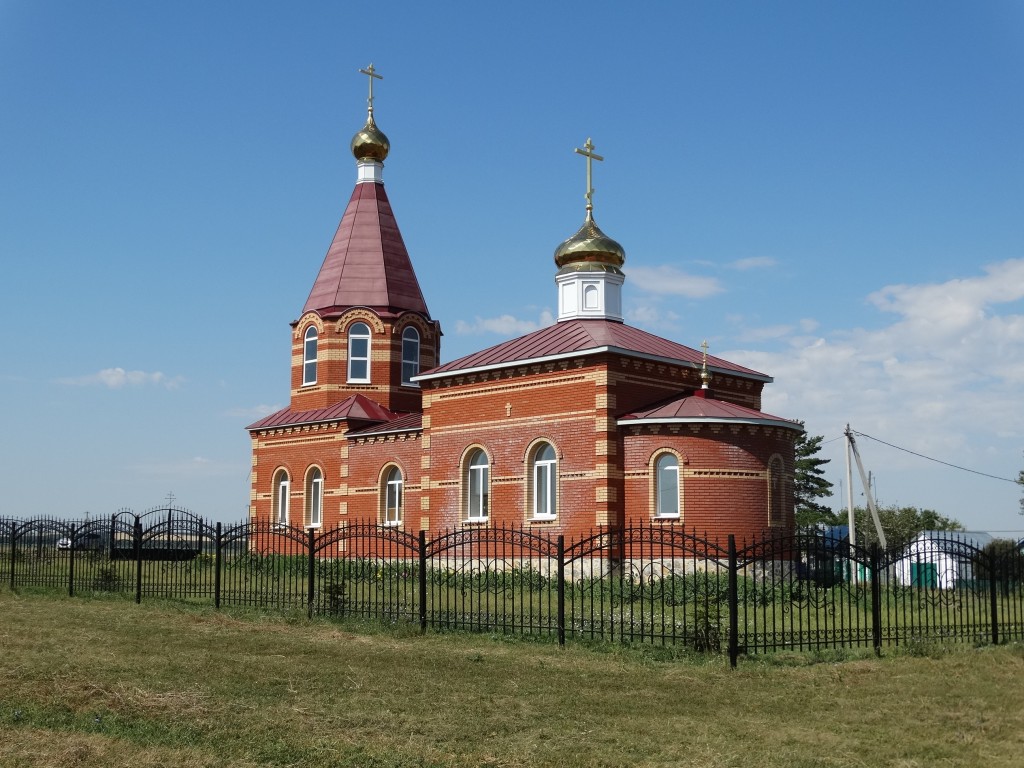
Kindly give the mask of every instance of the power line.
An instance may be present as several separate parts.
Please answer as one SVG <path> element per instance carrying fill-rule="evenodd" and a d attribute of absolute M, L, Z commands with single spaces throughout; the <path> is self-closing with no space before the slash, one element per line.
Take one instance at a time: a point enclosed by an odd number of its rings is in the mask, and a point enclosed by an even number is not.
<path fill-rule="evenodd" d="M 884 441 L 867 434 L 851 430 L 855 435 L 867 438 L 887 446 L 913 455 L 931 461 L 959 470 L 979 475 L 993 479 L 1004 481 L 1017 484 L 1017 480 L 993 475 L 964 467 L 930 457 L 925 455 Z"/>

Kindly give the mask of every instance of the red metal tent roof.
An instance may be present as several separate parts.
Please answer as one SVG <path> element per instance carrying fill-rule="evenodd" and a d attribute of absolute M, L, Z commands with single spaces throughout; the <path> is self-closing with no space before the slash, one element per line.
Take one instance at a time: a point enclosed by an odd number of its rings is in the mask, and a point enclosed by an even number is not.
<path fill-rule="evenodd" d="M 799 423 L 794 421 L 735 404 L 716 399 L 698 390 L 698 393 L 677 397 L 651 407 L 629 413 L 620 417 L 620 423 L 667 422 L 673 421 L 694 422 L 727 422 L 757 424 L 769 424 L 804 431 Z"/>
<path fill-rule="evenodd" d="M 354 306 L 366 306 L 379 311 L 414 311 L 429 316 L 429 312 L 383 185 L 378 182 L 357 183 L 302 313 L 314 310 L 325 316 L 338 313 Z"/>
<path fill-rule="evenodd" d="M 385 434 L 404 432 L 414 432 L 422 430 L 422 413 L 409 413 L 400 415 L 390 421 L 378 424 L 374 424 L 364 428 L 347 433 L 347 437 L 358 437 L 370 435 Z"/>
<path fill-rule="evenodd" d="M 420 378 L 428 379 L 457 372 L 495 367 L 547 358 L 569 356 L 609 350 L 631 355 L 684 363 L 700 368 L 702 361 L 701 352 L 622 323 L 601 319 L 584 319 L 559 322 L 526 335 L 452 361 L 422 374 Z M 767 382 L 773 380 L 769 376 L 716 357 L 708 356 L 708 365 L 711 370 L 730 373 Z"/>

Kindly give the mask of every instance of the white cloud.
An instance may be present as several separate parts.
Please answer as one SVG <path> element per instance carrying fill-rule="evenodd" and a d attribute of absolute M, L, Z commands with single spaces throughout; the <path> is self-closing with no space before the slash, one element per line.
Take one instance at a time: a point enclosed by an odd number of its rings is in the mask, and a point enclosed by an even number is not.
<path fill-rule="evenodd" d="M 650 267 L 636 265 L 629 268 L 627 280 L 638 289 L 649 293 L 682 296 L 688 298 L 705 298 L 721 292 L 725 290 L 717 278 L 690 275 L 669 265 Z"/>
<path fill-rule="evenodd" d="M 271 405 L 265 404 L 260 404 L 247 408 L 235 408 L 228 411 L 227 415 L 232 418 L 241 418 L 249 420 L 257 420 L 280 410 L 283 406 L 276 404 Z"/>
<path fill-rule="evenodd" d="M 201 456 L 187 458 L 139 463 L 128 469 L 140 475 L 168 479 L 180 479 L 184 480 L 209 477 L 225 477 L 238 476 L 244 472 L 247 462 L 237 461 L 229 462 L 217 461 Z"/>
<path fill-rule="evenodd" d="M 170 389 L 176 389 L 184 382 L 184 378 L 180 376 L 170 377 L 161 372 L 127 371 L 121 367 L 103 369 L 96 373 L 60 379 L 59 383 L 78 386 L 102 386 L 112 389 L 152 385 Z"/>
<path fill-rule="evenodd" d="M 746 329 L 739 334 L 739 339 L 743 341 L 759 341 L 784 337 L 789 335 L 795 330 L 795 326 L 791 325 L 777 325 Z"/>
<path fill-rule="evenodd" d="M 1024 258 L 988 266 L 984 275 L 931 284 L 885 286 L 868 297 L 869 304 L 896 316 L 890 324 L 871 330 L 858 328 L 835 330 L 810 339 L 802 333 L 787 339 L 788 346 L 780 351 L 735 350 L 721 353 L 728 359 L 772 375 L 776 382 L 764 389 L 764 411 L 807 421 L 808 432 L 837 438 L 846 422 L 854 429 L 931 457 L 979 470 L 993 469 L 993 450 L 1012 466 L 1018 464 L 1024 439 L 1024 306 L 1012 303 L 1024 300 Z M 897 487 L 896 474 L 920 467 L 921 459 L 875 446 L 875 457 L 885 456 L 890 494 Z M 939 467 L 944 474 L 936 483 L 945 482 L 951 473 Z M 1001 477 L 1011 473 L 1010 468 L 993 472 Z"/>
<path fill-rule="evenodd" d="M 752 269 L 766 268 L 775 266 L 777 262 L 774 258 L 768 257 L 751 257 L 734 261 L 730 265 L 734 270 L 744 271 Z"/>
<path fill-rule="evenodd" d="M 473 323 L 462 320 L 456 320 L 456 333 L 460 335 L 475 335 L 494 334 L 508 337 L 512 337 L 525 334 L 553 324 L 555 320 L 551 312 L 545 309 L 541 311 L 537 320 L 520 319 L 508 314 L 490 318 L 475 317 Z"/>
<path fill-rule="evenodd" d="M 737 329 L 732 334 L 740 342 L 759 342 L 777 339 L 787 339 L 790 344 L 797 344 L 802 340 L 810 343 L 813 339 L 806 338 L 802 339 L 795 334 L 799 333 L 804 337 L 814 332 L 819 326 L 818 321 L 810 318 L 802 318 L 795 324 L 781 324 L 766 326 L 747 326 L 747 319 L 743 315 L 726 315 L 726 320 Z"/>
<path fill-rule="evenodd" d="M 663 309 L 655 299 L 644 303 L 629 302 L 624 309 L 625 318 L 628 322 L 653 332 L 665 333 L 679 330 L 681 317 L 676 311 Z"/>

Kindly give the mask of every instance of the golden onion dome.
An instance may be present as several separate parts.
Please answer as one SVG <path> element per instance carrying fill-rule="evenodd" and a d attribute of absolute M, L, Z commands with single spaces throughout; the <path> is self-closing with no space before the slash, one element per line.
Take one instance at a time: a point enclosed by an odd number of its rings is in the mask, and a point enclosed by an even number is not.
<path fill-rule="evenodd" d="M 386 135 L 376 126 L 371 113 L 364 127 L 353 136 L 351 143 L 351 150 L 357 161 L 370 161 L 383 162 L 389 153 L 390 145 Z"/>
<path fill-rule="evenodd" d="M 555 250 L 554 261 L 560 269 L 572 264 L 582 268 L 586 265 L 609 267 L 609 271 L 617 271 L 625 262 L 625 251 L 620 244 L 603 233 L 594 221 L 589 211 L 582 227 Z"/>

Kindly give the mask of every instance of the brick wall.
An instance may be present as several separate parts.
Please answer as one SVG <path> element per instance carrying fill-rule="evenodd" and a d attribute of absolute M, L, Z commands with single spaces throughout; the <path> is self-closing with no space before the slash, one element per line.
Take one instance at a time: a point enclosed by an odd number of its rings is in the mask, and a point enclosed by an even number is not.
<path fill-rule="evenodd" d="M 319 466 L 324 475 L 324 526 L 382 521 L 383 472 L 392 463 L 402 471 L 404 495 L 401 528 L 412 533 L 422 528 L 434 532 L 482 523 L 467 520 L 466 458 L 474 448 L 484 449 L 489 458 L 489 518 L 485 524 L 522 526 L 575 539 L 606 525 L 651 523 L 653 515 L 653 455 L 667 449 L 680 456 L 682 524 L 713 535 L 758 533 L 769 527 L 792 527 L 793 430 L 770 426 L 707 424 L 618 426 L 617 417 L 696 388 L 700 371 L 608 354 L 462 375 L 427 382 L 422 393 L 423 431 L 345 438 L 350 423 L 266 431 L 254 439 L 253 508 L 259 519 L 269 519 L 273 505 L 273 474 L 278 468 L 289 471 L 293 511 L 304 509 L 304 478 L 310 466 Z M 541 440 L 553 445 L 557 458 L 557 516 L 552 520 L 533 519 L 531 458 Z M 359 390 L 391 407 L 403 402 L 391 383 L 400 379 L 401 334 L 393 323 L 378 321 L 373 342 L 374 363 L 389 370 L 380 391 Z M 351 314 L 338 323 L 323 322 L 321 365 L 325 382 L 347 371 L 344 347 L 348 323 L 364 318 Z M 754 408 L 760 405 L 761 382 L 715 376 L 714 396 Z M 312 408 L 334 396 L 300 387 L 293 389 L 293 407 Z M 293 385 L 301 380 L 303 323 L 316 322 L 308 317 L 296 325 L 293 341 Z M 424 334 L 420 353 L 432 360 L 437 345 Z"/>

